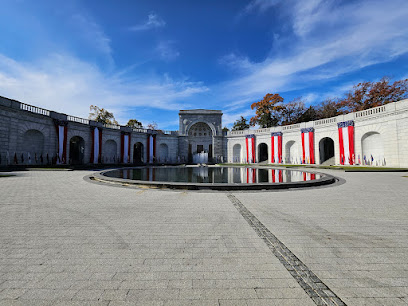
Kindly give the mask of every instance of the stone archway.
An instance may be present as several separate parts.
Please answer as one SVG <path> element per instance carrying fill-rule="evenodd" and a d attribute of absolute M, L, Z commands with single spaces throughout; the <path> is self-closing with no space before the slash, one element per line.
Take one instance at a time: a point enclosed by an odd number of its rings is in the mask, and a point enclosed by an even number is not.
<path fill-rule="evenodd" d="M 133 157 L 133 163 L 136 164 L 140 164 L 144 163 L 144 145 L 140 142 L 138 142 L 134 144 Z"/>
<path fill-rule="evenodd" d="M 326 162 L 329 163 L 333 164 L 335 163 L 334 158 L 335 153 L 334 144 L 334 140 L 329 137 L 323 137 L 319 142 L 319 150 L 320 164 L 322 164 Z"/>
<path fill-rule="evenodd" d="M 380 133 L 376 132 L 369 132 L 364 134 L 361 140 L 362 150 L 362 154 L 363 154 L 361 162 L 365 164 L 373 165 L 378 166 L 386 164 L 384 153 L 383 141 Z"/>
<path fill-rule="evenodd" d="M 268 161 L 268 148 L 267 144 L 264 143 L 260 143 L 258 146 L 258 162 Z"/>
<path fill-rule="evenodd" d="M 79 136 L 75 136 L 70 139 L 69 146 L 70 144 L 69 158 L 70 164 L 76 165 L 85 163 L 84 162 L 85 142 L 83 138 Z"/>
<path fill-rule="evenodd" d="M 43 133 L 39 131 L 34 129 L 30 129 L 25 132 L 23 136 L 23 146 L 22 150 L 24 155 L 27 154 L 26 158 L 27 163 L 40 163 L 40 156 L 42 156 L 44 148 L 44 137 Z"/>
<path fill-rule="evenodd" d="M 292 141 L 288 141 L 285 146 L 285 162 L 291 164 L 295 164 L 300 163 L 299 157 L 299 153 L 298 148 L 296 141 L 290 140 Z"/>
<path fill-rule="evenodd" d="M 239 144 L 235 144 L 233 147 L 233 161 L 231 162 L 240 163 L 241 163 L 242 158 L 241 155 L 241 145 Z"/>
<path fill-rule="evenodd" d="M 190 163 L 197 160 L 201 163 L 207 163 L 208 161 L 212 162 L 213 152 L 213 132 L 211 128 L 207 123 L 203 122 L 197 122 L 190 127 L 187 132 L 188 134 L 188 158 Z"/>

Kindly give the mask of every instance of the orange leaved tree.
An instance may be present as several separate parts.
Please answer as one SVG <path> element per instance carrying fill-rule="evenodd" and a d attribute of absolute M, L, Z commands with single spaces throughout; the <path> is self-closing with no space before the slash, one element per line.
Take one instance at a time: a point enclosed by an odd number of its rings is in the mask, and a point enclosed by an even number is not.
<path fill-rule="evenodd" d="M 281 103 L 285 100 L 278 94 L 269 94 L 268 92 L 262 100 L 255 102 L 251 105 L 251 109 L 256 109 L 254 117 L 250 118 L 250 125 L 253 126 L 258 125 L 262 128 L 270 127 L 278 125 L 280 118 L 279 112 L 281 111 L 282 107 Z"/>

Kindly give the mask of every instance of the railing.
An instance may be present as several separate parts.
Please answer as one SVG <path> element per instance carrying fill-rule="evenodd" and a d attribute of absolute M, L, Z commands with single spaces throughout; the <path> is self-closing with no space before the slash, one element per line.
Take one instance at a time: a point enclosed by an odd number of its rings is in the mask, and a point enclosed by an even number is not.
<path fill-rule="evenodd" d="M 337 120 L 337 118 L 326 118 L 328 119 L 323 119 L 315 121 L 314 124 L 315 126 L 328 124 L 335 123 Z"/>
<path fill-rule="evenodd" d="M 360 111 L 355 113 L 355 118 L 358 118 L 373 115 L 380 113 L 382 113 L 386 111 L 386 106 L 384 105 L 378 107 L 366 110 Z"/>
<path fill-rule="evenodd" d="M 258 129 L 254 131 L 255 134 L 259 134 L 267 132 L 271 132 L 270 131 L 271 128 L 260 128 L 262 129 Z"/>
<path fill-rule="evenodd" d="M 133 132 L 142 133 L 147 133 L 148 131 L 148 129 L 142 128 L 133 128 L 132 130 Z"/>
<path fill-rule="evenodd" d="M 22 103 L 20 103 L 20 109 L 34 113 L 43 115 L 48 116 L 50 116 L 50 111 L 37 107 Z"/>
<path fill-rule="evenodd" d="M 227 135 L 242 135 L 246 134 L 246 131 L 248 130 L 235 130 L 233 131 L 228 131 Z"/>
<path fill-rule="evenodd" d="M 87 119 L 77 117 L 68 115 L 67 118 L 68 121 L 76 122 L 78 123 L 85 124 L 89 124 L 89 120 Z"/>
<path fill-rule="evenodd" d="M 298 123 L 299 124 L 295 124 L 284 126 L 283 125 L 282 130 L 287 130 L 298 129 L 300 128 L 300 124 Z"/>
<path fill-rule="evenodd" d="M 107 128 L 116 129 L 120 129 L 120 126 L 119 125 L 111 124 L 104 124 L 103 126 Z"/>

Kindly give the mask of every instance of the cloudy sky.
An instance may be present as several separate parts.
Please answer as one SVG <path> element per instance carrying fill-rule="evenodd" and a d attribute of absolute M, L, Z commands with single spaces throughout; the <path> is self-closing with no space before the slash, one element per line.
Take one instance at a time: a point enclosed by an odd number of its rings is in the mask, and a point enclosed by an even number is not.
<path fill-rule="evenodd" d="M 136 0 L 105 1 L 95 0 L 2 0 L 0 27 L 0 95 L 45 108 L 81 117 L 88 118 L 90 104 L 97 105 L 113 112 L 119 123 L 124 124 L 132 117 L 146 124 L 155 121 L 161 129 L 178 130 L 178 111 L 182 109 L 203 108 L 224 110 L 223 123 L 229 127 L 241 115 L 251 117 L 250 104 L 261 99 L 267 93 L 280 93 L 287 101 L 302 96 L 308 104 L 318 103 L 328 97 L 342 96 L 352 85 L 364 80 L 375 81 L 386 75 L 396 80 L 408 77 L 408 0 L 368 0 L 364 1 L 318 0 Z"/>

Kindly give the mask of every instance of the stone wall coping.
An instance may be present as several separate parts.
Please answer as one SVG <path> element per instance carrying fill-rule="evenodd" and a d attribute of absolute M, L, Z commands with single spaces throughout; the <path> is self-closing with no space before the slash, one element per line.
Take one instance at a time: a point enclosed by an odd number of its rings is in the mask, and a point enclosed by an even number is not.
<path fill-rule="evenodd" d="M 191 114 L 208 115 L 212 115 L 216 114 L 217 115 L 221 115 L 223 114 L 221 110 L 217 110 L 199 109 L 193 109 L 191 110 L 181 110 L 179 111 L 179 115 L 184 114 Z"/>

